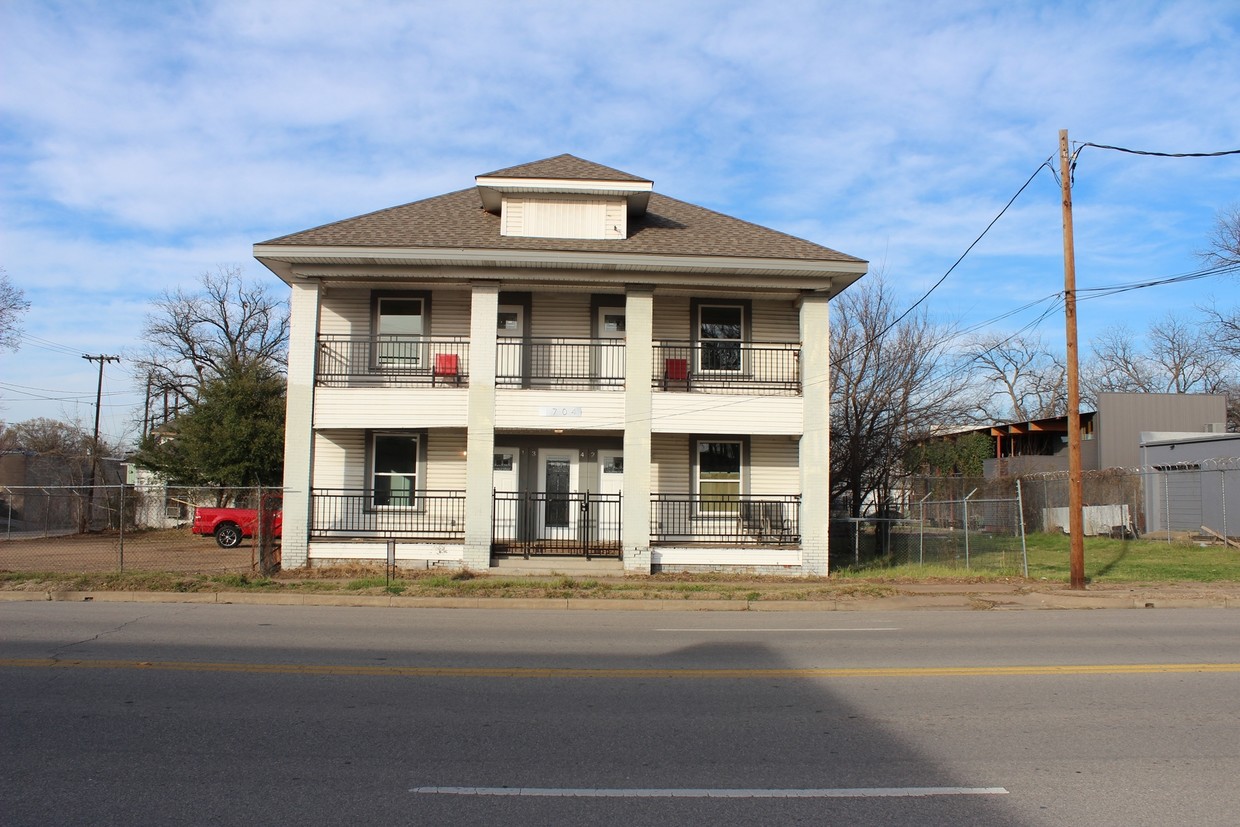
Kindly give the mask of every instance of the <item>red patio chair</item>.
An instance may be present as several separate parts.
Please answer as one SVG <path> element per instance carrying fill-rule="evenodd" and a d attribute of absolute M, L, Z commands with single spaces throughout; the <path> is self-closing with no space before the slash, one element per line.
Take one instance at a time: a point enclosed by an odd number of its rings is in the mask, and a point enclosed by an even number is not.
<path fill-rule="evenodd" d="M 665 370 L 663 382 L 663 389 L 667 390 L 670 382 L 683 382 L 686 390 L 689 390 L 690 384 L 690 373 L 687 359 L 683 358 L 667 358 L 665 361 Z"/>
<path fill-rule="evenodd" d="M 441 378 L 445 380 L 451 379 L 458 387 L 460 383 L 459 362 L 458 355 L 453 353 L 436 353 L 432 375 L 432 385 L 435 385 L 436 381 Z"/>

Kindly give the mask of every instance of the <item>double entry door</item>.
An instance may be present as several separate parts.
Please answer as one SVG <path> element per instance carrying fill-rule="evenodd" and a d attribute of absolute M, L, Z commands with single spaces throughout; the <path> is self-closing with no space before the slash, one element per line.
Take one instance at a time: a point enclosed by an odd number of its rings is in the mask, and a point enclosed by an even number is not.
<path fill-rule="evenodd" d="M 620 449 L 583 450 L 576 448 L 550 447 L 527 448 L 524 452 L 514 447 L 495 447 L 492 479 L 495 493 L 494 539 L 498 543 L 520 543 L 546 550 L 550 553 L 585 553 L 602 546 L 619 546 L 620 496 L 623 486 L 623 458 Z M 522 468 L 522 459 L 533 464 L 533 470 Z"/>

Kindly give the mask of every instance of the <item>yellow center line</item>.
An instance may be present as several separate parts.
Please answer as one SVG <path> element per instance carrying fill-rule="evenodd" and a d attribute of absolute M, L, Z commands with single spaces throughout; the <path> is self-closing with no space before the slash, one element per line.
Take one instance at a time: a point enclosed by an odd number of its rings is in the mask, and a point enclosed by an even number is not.
<path fill-rule="evenodd" d="M 292 675 L 433 678 L 618 679 L 794 679 L 936 677 L 1049 676 L 1206 673 L 1240 673 L 1240 663 L 1030 665 L 1022 666 L 844 668 L 667 669 L 631 668 L 415 667 L 308 664 L 221 663 L 201 662 L 51 659 L 47 658 L 25 659 L 0 659 L 0 668 L 116 669 Z"/>

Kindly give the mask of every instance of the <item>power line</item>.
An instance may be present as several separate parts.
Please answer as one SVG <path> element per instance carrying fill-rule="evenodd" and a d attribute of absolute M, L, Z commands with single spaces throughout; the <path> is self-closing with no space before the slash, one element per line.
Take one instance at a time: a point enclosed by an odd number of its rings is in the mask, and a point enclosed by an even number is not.
<path fill-rule="evenodd" d="M 1211 152 L 1191 152 L 1173 153 L 1132 149 L 1117 146 L 1105 145 L 1089 142 L 1077 144 L 1078 149 L 1074 156 L 1083 148 L 1090 147 L 1136 155 L 1157 157 L 1178 158 L 1198 158 L 1219 157 L 1233 155 L 1240 155 L 1240 149 Z"/>
<path fill-rule="evenodd" d="M 869 340 L 862 343 L 843 358 L 849 358 L 872 344 L 897 325 L 930 296 L 947 278 L 980 242 L 1036 177 L 1043 168 L 1050 168 L 1050 160 L 1055 156 L 1049 156 L 1034 171 L 1025 182 L 959 257 L 935 283 L 915 302 L 886 327 Z"/>

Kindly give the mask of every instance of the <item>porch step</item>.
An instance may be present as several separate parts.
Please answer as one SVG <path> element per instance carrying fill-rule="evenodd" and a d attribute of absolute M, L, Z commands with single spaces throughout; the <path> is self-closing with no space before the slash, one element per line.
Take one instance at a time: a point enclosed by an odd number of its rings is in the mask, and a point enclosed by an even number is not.
<path fill-rule="evenodd" d="M 578 576 L 622 576 L 624 572 L 622 560 L 612 558 L 597 558 L 588 560 L 583 557 L 562 557 L 548 556 L 526 559 L 519 557 L 502 557 L 493 559 L 489 570 L 491 574 L 547 576 L 555 575 Z"/>

